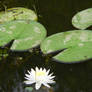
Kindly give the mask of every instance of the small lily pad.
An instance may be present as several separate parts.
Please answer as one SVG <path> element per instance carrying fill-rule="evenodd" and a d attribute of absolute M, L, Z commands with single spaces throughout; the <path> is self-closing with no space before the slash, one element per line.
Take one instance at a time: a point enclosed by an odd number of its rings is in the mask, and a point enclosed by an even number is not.
<path fill-rule="evenodd" d="M 35 12 L 29 9 L 20 7 L 15 7 L 17 8 L 12 8 L 5 10 L 7 11 L 2 11 L 0 14 L 0 23 L 2 23 L 13 20 L 20 19 L 26 19 L 33 20 L 37 20 L 37 16 Z"/>
<path fill-rule="evenodd" d="M 26 87 L 25 90 L 29 91 L 27 92 L 32 92 L 33 90 L 33 88 L 31 87 Z"/>
<path fill-rule="evenodd" d="M 14 20 L 16 21 L 11 21 L 3 24 L 1 25 L 0 26 L 1 32 L 0 30 L 0 39 L 1 37 L 0 42 L 0 46 L 2 46 L 8 43 L 9 41 L 14 40 L 12 45 L 10 49 L 13 50 L 26 50 L 34 47 L 39 45 L 41 42 L 46 36 L 46 30 L 43 25 L 42 25 L 39 23 L 35 21 L 21 20 Z M 4 33 L 2 29 L 3 28 L 5 29 Z M 3 33 L 3 37 L 1 34 L 1 33 Z M 11 38 L 8 38 L 9 37 Z M 6 40 L 3 40 L 4 39 Z"/>
<path fill-rule="evenodd" d="M 59 55 L 54 56 L 54 59 L 58 60 L 58 61 L 67 63 L 70 62 L 74 62 L 84 60 L 91 58 L 92 58 L 92 49 L 91 51 L 92 47 L 92 31 L 88 30 L 73 30 L 71 31 L 63 32 L 55 34 L 46 38 L 42 43 L 41 45 L 41 49 L 44 54 L 47 54 L 58 51 L 59 50 L 63 50 L 63 51 L 58 54 Z M 64 50 L 62 49 L 66 49 Z"/>
<path fill-rule="evenodd" d="M 73 26 L 79 29 L 85 29 L 91 26 L 92 24 L 92 8 L 91 8 L 81 11 L 74 15 L 73 19 L 72 17 L 72 22 Z"/>

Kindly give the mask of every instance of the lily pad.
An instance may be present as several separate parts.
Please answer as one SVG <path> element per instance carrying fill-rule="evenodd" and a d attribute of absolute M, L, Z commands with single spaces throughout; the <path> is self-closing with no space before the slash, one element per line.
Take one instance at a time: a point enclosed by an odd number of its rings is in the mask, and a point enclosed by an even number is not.
<path fill-rule="evenodd" d="M 77 46 L 69 48 L 60 53 L 54 57 L 53 56 L 54 59 L 60 61 L 60 62 L 69 63 L 76 62 L 80 61 L 78 62 L 83 61 L 89 59 L 91 59 L 92 57 L 92 42 L 90 43 L 82 43 L 82 46 Z M 62 61 L 61 62 L 61 60 L 62 60 Z"/>
<path fill-rule="evenodd" d="M 92 24 L 92 8 L 91 8 L 81 11 L 74 15 L 73 19 L 72 17 L 72 22 L 73 26 L 79 29 L 85 29 L 91 26 Z"/>
<path fill-rule="evenodd" d="M 88 30 L 73 30 L 71 31 L 63 32 L 55 34 L 46 38 L 42 43 L 41 45 L 41 49 L 44 54 L 47 54 L 55 52 L 61 50 L 59 51 L 63 50 L 64 51 L 60 52 L 58 55 L 54 56 L 54 59 L 58 60 L 58 61 L 67 63 L 70 62 L 77 62 L 88 59 L 92 58 L 92 31 Z M 62 49 L 66 49 L 64 50 Z"/>
<path fill-rule="evenodd" d="M 7 42 L 8 44 L 11 40 L 12 39 L 14 38 L 10 35 L 9 34 L 9 33 L 3 31 L 5 30 L 1 30 L 3 28 L 0 28 L 0 42 L 0 46 L 6 45 Z"/>
<path fill-rule="evenodd" d="M 33 90 L 33 88 L 31 87 L 26 87 L 25 90 L 29 92 L 32 92 Z"/>
<path fill-rule="evenodd" d="M 2 46 L 8 43 L 9 41 L 14 40 L 12 45 L 10 49 L 13 50 L 26 50 L 34 47 L 39 45 L 41 42 L 46 36 L 46 30 L 43 25 L 42 25 L 39 23 L 35 21 L 21 20 L 14 20 L 16 21 L 11 21 L 3 24 L 1 25 L 0 26 L 1 32 L 0 30 L 0 39 L 1 37 L 0 42 L 0 46 Z M 4 33 L 2 29 L 3 28 L 5 29 Z M 1 33 L 3 33 L 3 35 L 2 37 Z M 10 40 L 7 41 L 7 39 L 8 39 Z M 10 38 L 10 39 L 8 38 L 9 36 Z M 5 40 L 3 40 L 4 38 Z"/>
<path fill-rule="evenodd" d="M 37 16 L 35 12 L 29 9 L 20 7 L 15 7 L 17 8 L 12 8 L 5 10 L 7 11 L 2 11 L 0 14 L 0 23 L 2 23 L 13 20 L 20 19 L 26 19 L 33 20 L 37 20 Z"/>

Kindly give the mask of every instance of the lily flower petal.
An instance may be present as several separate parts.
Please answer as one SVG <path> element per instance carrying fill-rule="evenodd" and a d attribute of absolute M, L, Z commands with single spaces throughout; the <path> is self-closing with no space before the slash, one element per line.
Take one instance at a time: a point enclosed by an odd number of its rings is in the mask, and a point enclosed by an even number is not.
<path fill-rule="evenodd" d="M 38 90 L 41 86 L 42 84 L 39 82 L 38 81 L 35 85 L 36 90 Z"/>

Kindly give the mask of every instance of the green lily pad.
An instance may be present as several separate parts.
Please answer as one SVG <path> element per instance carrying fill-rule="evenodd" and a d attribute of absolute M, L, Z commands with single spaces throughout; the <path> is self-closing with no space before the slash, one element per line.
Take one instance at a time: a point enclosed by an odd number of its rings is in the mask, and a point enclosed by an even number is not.
<path fill-rule="evenodd" d="M 46 36 L 46 29 L 39 23 L 35 21 L 21 20 L 14 20 L 16 21 L 11 21 L 4 24 L 0 25 L 0 29 L 4 28 L 5 29 L 4 33 L 2 29 L 0 32 L 1 35 L 1 32 L 3 32 L 3 36 L 0 35 L 0 38 L 1 38 L 0 41 L 0 46 L 2 46 L 6 44 L 11 40 L 14 40 L 12 45 L 10 49 L 13 50 L 26 50 L 34 47 L 39 45 L 41 42 Z M 10 39 L 7 41 L 5 41 L 7 40 L 10 35 Z M 1 39 L 5 39 L 5 40 L 3 40 Z M 1 44 L 1 40 L 2 40 L 2 42 Z M 4 44 L 2 44 L 3 43 L 4 41 Z M 6 34 L 8 35 L 5 35 Z"/>
<path fill-rule="evenodd" d="M 11 8 L 5 11 L 2 11 L 0 14 L 0 23 L 2 23 L 13 20 L 20 19 L 26 19 L 33 20 L 37 20 L 37 16 L 34 11 L 33 11 L 29 9 L 20 7 L 15 7 L 17 8 Z"/>
<path fill-rule="evenodd" d="M 92 8 L 90 8 L 79 12 L 76 14 L 75 15 L 72 19 L 72 22 L 73 26 L 79 29 L 85 29 L 92 25 Z"/>
<path fill-rule="evenodd" d="M 44 54 L 47 54 L 61 50 L 63 50 L 63 51 L 61 52 L 57 55 L 53 57 L 55 59 L 61 62 L 68 62 L 66 63 L 70 62 L 74 62 L 84 60 L 91 58 L 92 58 L 92 50 L 91 52 L 92 44 L 92 31 L 88 30 L 73 30 L 71 31 L 63 32 L 55 34 L 46 38 L 41 44 L 41 49 Z M 62 49 L 66 49 L 64 50 Z"/>
<path fill-rule="evenodd" d="M 2 46 L 3 44 L 3 46 L 7 44 L 5 43 L 9 43 L 11 40 L 12 39 L 14 38 L 7 32 L 4 31 L 7 29 L 5 29 L 1 31 L 1 29 L 4 27 L 0 28 L 0 46 Z"/>
<path fill-rule="evenodd" d="M 77 46 L 69 48 L 60 53 L 54 57 L 52 57 L 56 60 L 57 60 L 61 62 L 67 63 L 78 62 L 83 61 L 89 59 L 91 59 L 92 57 L 92 42 L 90 43 L 84 43 L 86 42 L 82 43 L 82 46 Z M 61 60 L 62 60 L 63 61 L 61 61 Z"/>
<path fill-rule="evenodd" d="M 31 87 L 27 87 L 24 89 L 30 92 L 34 91 L 33 90 L 33 88 Z"/>

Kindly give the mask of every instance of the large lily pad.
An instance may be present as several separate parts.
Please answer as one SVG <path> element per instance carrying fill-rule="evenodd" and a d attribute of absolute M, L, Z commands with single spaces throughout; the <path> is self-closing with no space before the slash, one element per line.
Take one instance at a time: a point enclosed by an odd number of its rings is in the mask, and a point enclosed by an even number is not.
<path fill-rule="evenodd" d="M 82 46 L 78 46 L 80 45 L 72 47 L 65 50 L 54 57 L 54 59 L 60 61 L 66 63 L 76 62 L 80 61 L 78 62 L 83 61 L 89 59 L 91 59 L 92 57 L 92 42 L 90 43 L 82 43 Z M 62 60 L 63 61 L 61 61 L 61 60 Z"/>
<path fill-rule="evenodd" d="M 79 12 L 76 14 L 75 15 L 72 20 L 72 24 L 75 25 L 73 26 L 79 29 L 85 29 L 92 25 L 92 8 L 90 8 Z"/>
<path fill-rule="evenodd" d="M 63 32 L 55 34 L 46 38 L 42 43 L 41 45 L 41 49 L 44 54 L 47 54 L 58 51 L 59 50 L 63 50 L 63 51 L 58 54 L 59 55 L 54 56 L 54 60 L 55 59 L 61 62 L 68 62 L 66 63 L 71 62 L 73 62 L 80 61 L 92 58 L 92 31 L 88 30 L 73 30 L 71 31 Z M 66 49 L 64 50 L 62 49 Z"/>
<path fill-rule="evenodd" d="M 37 16 L 35 12 L 29 9 L 20 7 L 15 7 L 17 8 L 12 8 L 5 10 L 7 11 L 2 11 L 0 14 L 0 23 L 2 23 L 13 20 L 20 19 L 26 19 L 33 20 L 37 20 Z"/>
<path fill-rule="evenodd" d="M 11 40 L 12 39 L 14 38 L 10 35 L 9 34 L 9 33 L 3 31 L 5 30 L 1 30 L 2 28 L 4 27 L 0 28 L 0 42 L 0 46 L 5 45 L 7 44 L 5 43 L 9 43 Z"/>
<path fill-rule="evenodd" d="M 1 29 L 0 33 L 0 39 L 1 37 L 0 42 L 0 46 L 2 46 L 6 44 L 11 40 L 14 40 L 12 45 L 10 49 L 13 50 L 26 50 L 30 48 L 32 48 L 40 44 L 43 39 L 45 38 L 46 34 L 46 29 L 39 23 L 35 21 L 21 20 L 16 20 L 14 21 L 8 22 L 4 24 L 0 25 L 0 31 Z M 3 32 L 2 28 L 6 29 L 3 31 L 5 32 Z M 3 33 L 3 35 L 2 37 L 1 33 Z M 7 41 L 7 39 L 8 39 L 10 40 Z M 2 40 L 3 39 L 4 39 L 6 40 Z M 9 37 L 11 38 L 8 38 Z"/>

